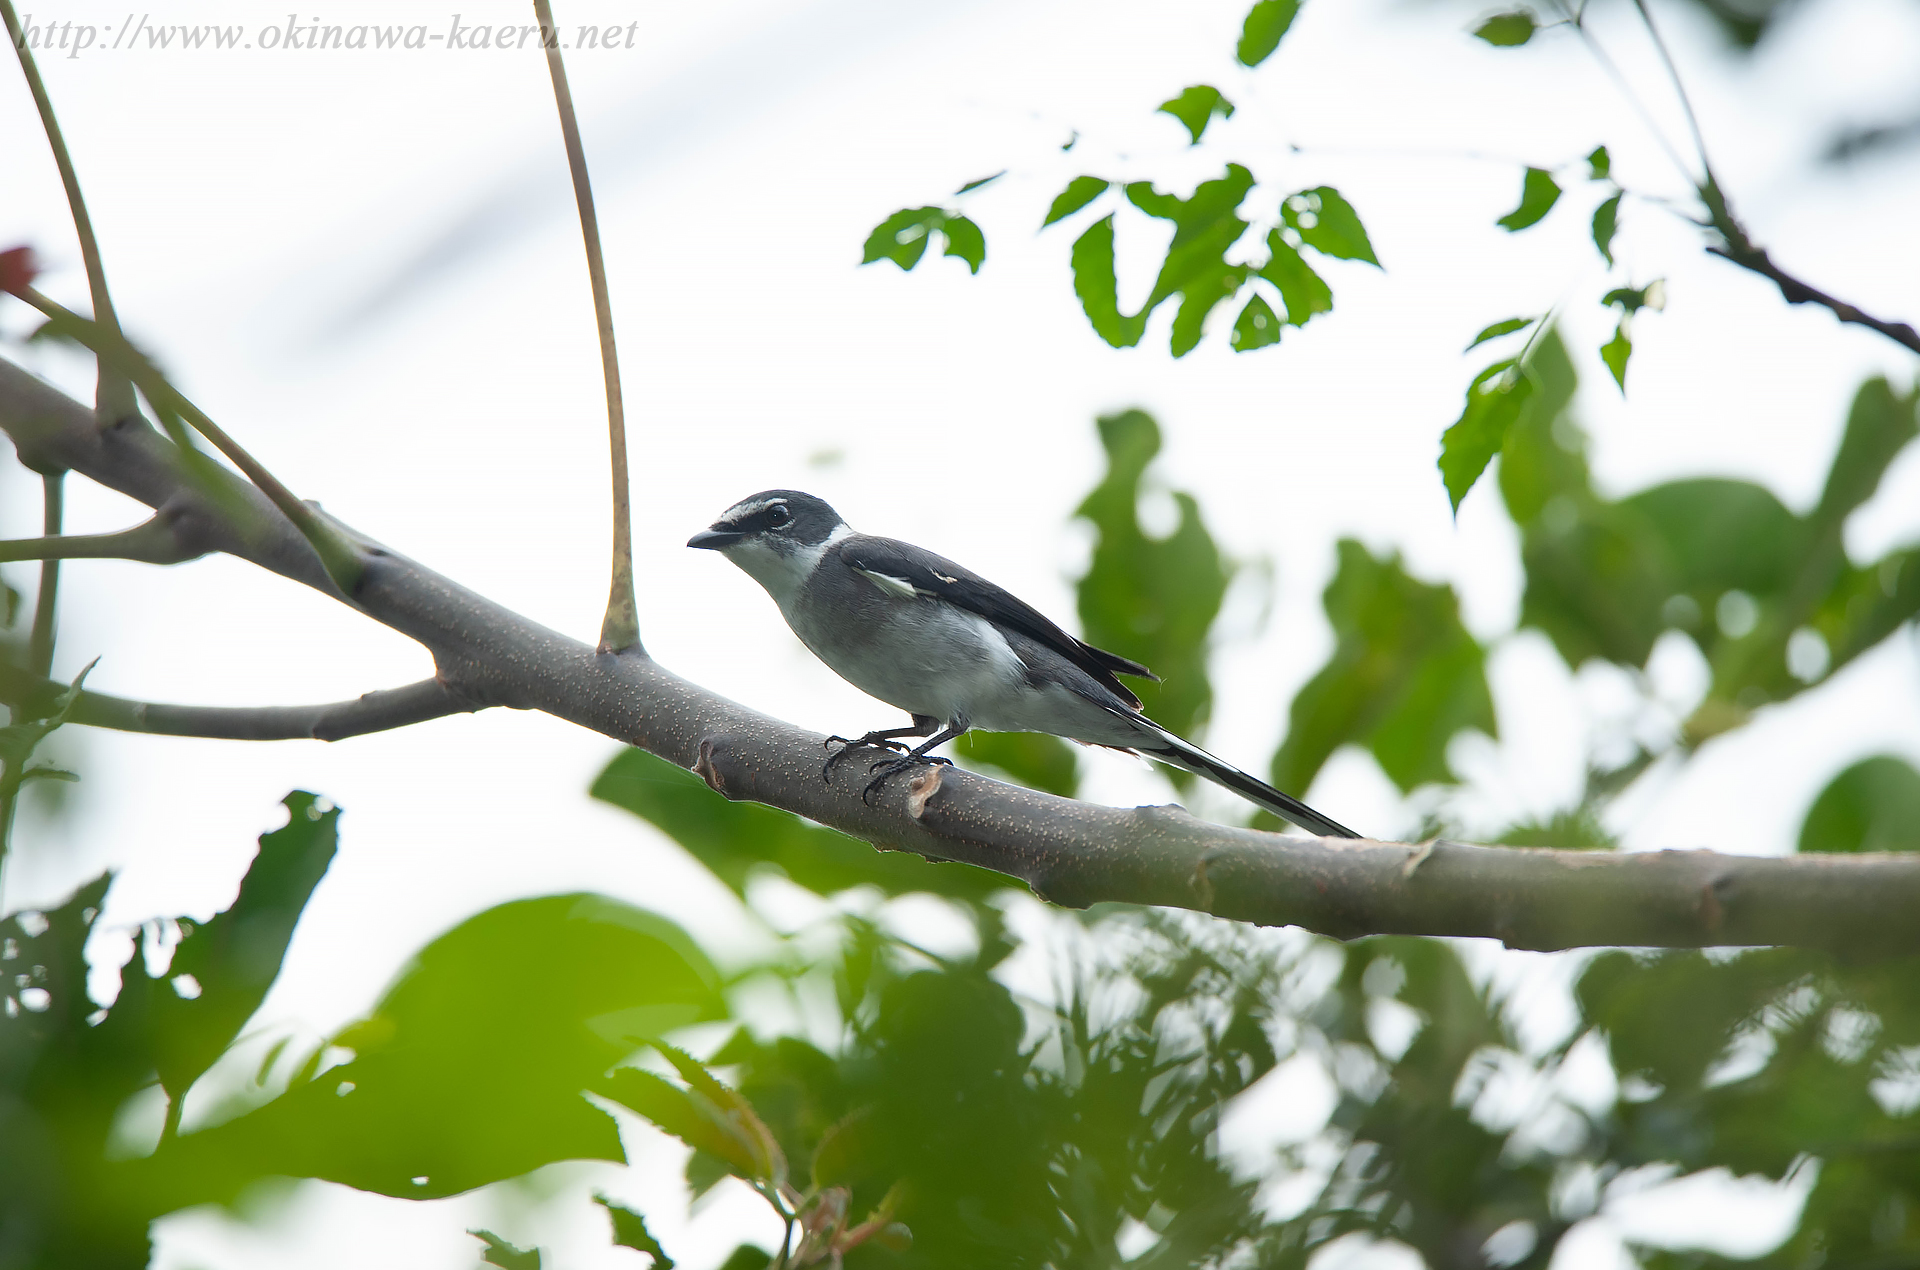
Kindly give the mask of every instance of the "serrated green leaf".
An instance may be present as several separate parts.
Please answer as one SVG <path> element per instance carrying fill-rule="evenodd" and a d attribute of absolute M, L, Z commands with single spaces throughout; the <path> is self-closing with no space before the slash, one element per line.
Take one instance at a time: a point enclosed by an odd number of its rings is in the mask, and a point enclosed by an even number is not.
<path fill-rule="evenodd" d="M 1485 20 L 1472 33 L 1478 38 L 1495 47 L 1515 47 L 1528 43 L 1536 32 L 1538 24 L 1534 14 L 1525 10 L 1516 10 L 1495 15 Z"/>
<path fill-rule="evenodd" d="M 1188 130 L 1193 146 L 1198 144 L 1206 128 L 1214 117 L 1231 118 L 1235 107 L 1214 87 L 1207 85 L 1194 85 L 1185 89 L 1177 96 L 1160 104 L 1156 109 L 1175 118 Z"/>
<path fill-rule="evenodd" d="M 1861 760 L 1838 774 L 1818 795 L 1805 817 L 1798 841 L 1798 850 L 1804 853 L 1846 853 L 1920 850 L 1920 772 L 1904 759 L 1886 754 Z"/>
<path fill-rule="evenodd" d="M 1250 298 L 1236 322 L 1232 334 L 1232 345 L 1237 352 L 1246 352 L 1276 344 L 1280 340 L 1281 321 L 1264 299 L 1257 294 Z"/>
<path fill-rule="evenodd" d="M 1302 327 L 1316 315 L 1331 311 L 1332 295 L 1329 287 L 1296 250 L 1285 241 L 1278 230 L 1268 232 L 1269 259 L 1258 271 L 1260 277 L 1273 284 L 1279 292 L 1287 311 L 1287 323 Z"/>
<path fill-rule="evenodd" d="M 1088 227 L 1074 243 L 1071 254 L 1074 290 L 1095 333 L 1113 347 L 1133 347 L 1144 333 L 1149 311 L 1144 308 L 1137 314 L 1127 315 L 1119 311 L 1114 261 L 1114 216 L 1110 214 Z"/>
<path fill-rule="evenodd" d="M 1602 145 L 1595 148 L 1586 158 L 1589 168 L 1590 180 L 1611 180 L 1611 163 L 1609 151 L 1606 146 Z"/>
<path fill-rule="evenodd" d="M 652 1270 L 673 1270 L 675 1263 L 648 1229 L 643 1215 L 611 1199 L 604 1194 L 596 1193 L 592 1199 L 608 1212 L 613 1228 L 613 1244 L 645 1253 L 652 1258 Z"/>
<path fill-rule="evenodd" d="M 1444 757 L 1452 735 L 1467 727 L 1496 735 L 1494 712 L 1484 673 L 1484 651 L 1460 622 L 1457 601 L 1449 585 L 1424 583 L 1407 575 L 1396 554 L 1376 559 L 1357 541 L 1340 541 L 1337 571 L 1325 594 L 1326 610 L 1335 630 L 1336 647 L 1328 662 L 1302 689 L 1291 706 L 1288 734 L 1270 766 L 1275 783 L 1282 788 L 1304 792 L 1331 752 L 1350 741 L 1366 745 L 1401 790 L 1452 779 Z"/>
<path fill-rule="evenodd" d="M 1533 382 L 1512 358 L 1494 363 L 1481 372 L 1469 386 L 1461 417 L 1444 432 L 1438 465 L 1454 511 L 1505 443 L 1506 437 L 1532 392 Z"/>
<path fill-rule="evenodd" d="M 1600 348 L 1600 355 L 1624 395 L 1627 370 L 1632 348 L 1627 319 L 1623 317 L 1617 326 L 1614 338 Z"/>
<path fill-rule="evenodd" d="M 1492 339 L 1524 329 L 1537 321 L 1538 317 L 1514 317 L 1493 323 L 1482 329 L 1462 352 L 1469 351 Z"/>
<path fill-rule="evenodd" d="M 745 1129 L 698 1091 L 682 1088 L 653 1073 L 630 1067 L 621 1067 L 599 1080 L 594 1091 L 641 1115 L 667 1133 L 724 1163 L 740 1177 L 755 1178 L 764 1175 L 764 1155 Z"/>
<path fill-rule="evenodd" d="M 1562 191 L 1550 173 L 1542 169 L 1530 167 L 1526 170 L 1519 205 L 1511 212 L 1495 222 L 1510 232 L 1516 232 L 1534 225 L 1545 217 L 1558 200 Z"/>
<path fill-rule="evenodd" d="M 1594 214 L 1592 222 L 1592 237 L 1597 249 L 1610 268 L 1614 263 L 1611 244 L 1617 230 L 1617 218 L 1623 194 L 1617 193 L 1599 205 Z"/>
<path fill-rule="evenodd" d="M 1108 189 L 1112 183 L 1104 179 L 1085 175 L 1073 179 L 1053 201 L 1042 225 L 1043 229 L 1083 208 Z"/>
<path fill-rule="evenodd" d="M 1257 0 L 1245 17 L 1242 33 L 1236 47 L 1236 59 L 1247 67 L 1257 66 L 1274 52 L 1297 16 L 1301 0 Z"/>
<path fill-rule="evenodd" d="M 1296 232 L 1303 244 L 1331 257 L 1364 261 L 1379 267 L 1379 263 L 1360 218 L 1348 202 L 1333 187 L 1321 186 L 1289 196 L 1282 204 L 1283 223 Z"/>

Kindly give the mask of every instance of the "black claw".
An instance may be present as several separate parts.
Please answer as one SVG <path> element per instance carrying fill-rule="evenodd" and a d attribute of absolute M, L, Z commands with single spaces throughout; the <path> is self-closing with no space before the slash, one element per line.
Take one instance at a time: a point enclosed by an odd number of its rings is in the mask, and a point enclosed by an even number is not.
<path fill-rule="evenodd" d="M 873 764 L 869 769 L 870 773 L 878 772 L 863 790 L 862 799 L 867 805 L 872 806 L 872 795 L 893 776 L 906 769 L 917 766 L 952 765 L 952 760 L 944 757 L 909 753 L 905 757 Z"/>
<path fill-rule="evenodd" d="M 883 737 L 865 736 L 857 738 L 848 738 L 835 735 L 827 738 L 823 745 L 829 746 L 838 741 L 842 748 L 829 754 L 822 768 L 823 783 L 830 783 L 832 770 L 848 753 L 861 748 L 874 748 L 906 753 L 908 747 L 901 742 Z"/>

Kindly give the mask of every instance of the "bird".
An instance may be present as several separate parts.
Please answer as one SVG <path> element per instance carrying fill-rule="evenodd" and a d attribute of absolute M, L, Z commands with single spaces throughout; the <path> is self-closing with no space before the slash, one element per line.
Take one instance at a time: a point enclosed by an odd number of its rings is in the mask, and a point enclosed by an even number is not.
<path fill-rule="evenodd" d="M 1211 755 L 1145 716 L 1140 699 L 1116 676 L 1158 679 L 1146 666 L 1079 640 L 1008 591 L 950 560 L 908 542 L 857 533 L 824 500 L 801 491 L 771 488 L 738 501 L 686 546 L 718 551 L 765 588 L 800 641 L 833 671 L 862 691 L 911 715 L 913 726 L 871 731 L 857 738 L 829 737 L 842 745 L 822 767 L 828 780 L 836 763 L 859 748 L 881 748 L 899 756 L 873 765 L 862 797 L 869 802 L 889 778 L 914 766 L 950 763 L 928 752 L 973 730 L 1044 733 L 1142 756 L 1196 774 L 1321 837 L 1359 838 L 1358 834 L 1293 797 Z M 928 738 L 910 749 L 901 738 Z"/>

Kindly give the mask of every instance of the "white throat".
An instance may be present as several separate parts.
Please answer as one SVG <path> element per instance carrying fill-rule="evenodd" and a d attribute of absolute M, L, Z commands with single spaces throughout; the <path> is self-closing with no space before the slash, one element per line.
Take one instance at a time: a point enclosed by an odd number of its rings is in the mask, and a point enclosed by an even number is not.
<path fill-rule="evenodd" d="M 787 551 L 777 550 L 761 538 L 746 539 L 724 549 L 724 555 L 761 584 L 784 611 L 819 565 L 827 550 L 855 532 L 842 522 L 822 543 L 809 545 L 795 544 Z"/>

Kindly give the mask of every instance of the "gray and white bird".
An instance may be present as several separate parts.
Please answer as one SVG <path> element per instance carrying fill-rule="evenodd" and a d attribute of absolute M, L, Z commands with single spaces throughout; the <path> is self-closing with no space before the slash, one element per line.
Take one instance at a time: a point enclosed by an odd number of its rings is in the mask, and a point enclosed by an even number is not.
<path fill-rule="evenodd" d="M 686 545 L 720 551 L 765 588 L 798 638 L 830 668 L 862 691 L 911 714 L 914 726 L 870 732 L 848 742 L 827 761 L 825 772 L 856 747 L 885 747 L 902 756 L 873 766 L 867 797 L 899 770 L 948 760 L 928 757 L 928 751 L 975 728 L 992 731 L 1037 732 L 1141 755 L 1199 775 L 1318 835 L 1349 838 L 1360 836 L 1285 793 L 1212 756 L 1144 716 L 1139 700 L 1115 675 L 1157 678 L 1147 667 L 1079 641 L 1016 596 L 941 556 L 899 540 L 858 534 L 823 500 L 800 491 L 775 489 L 742 499 Z M 930 738 L 910 750 L 899 737 Z"/>

